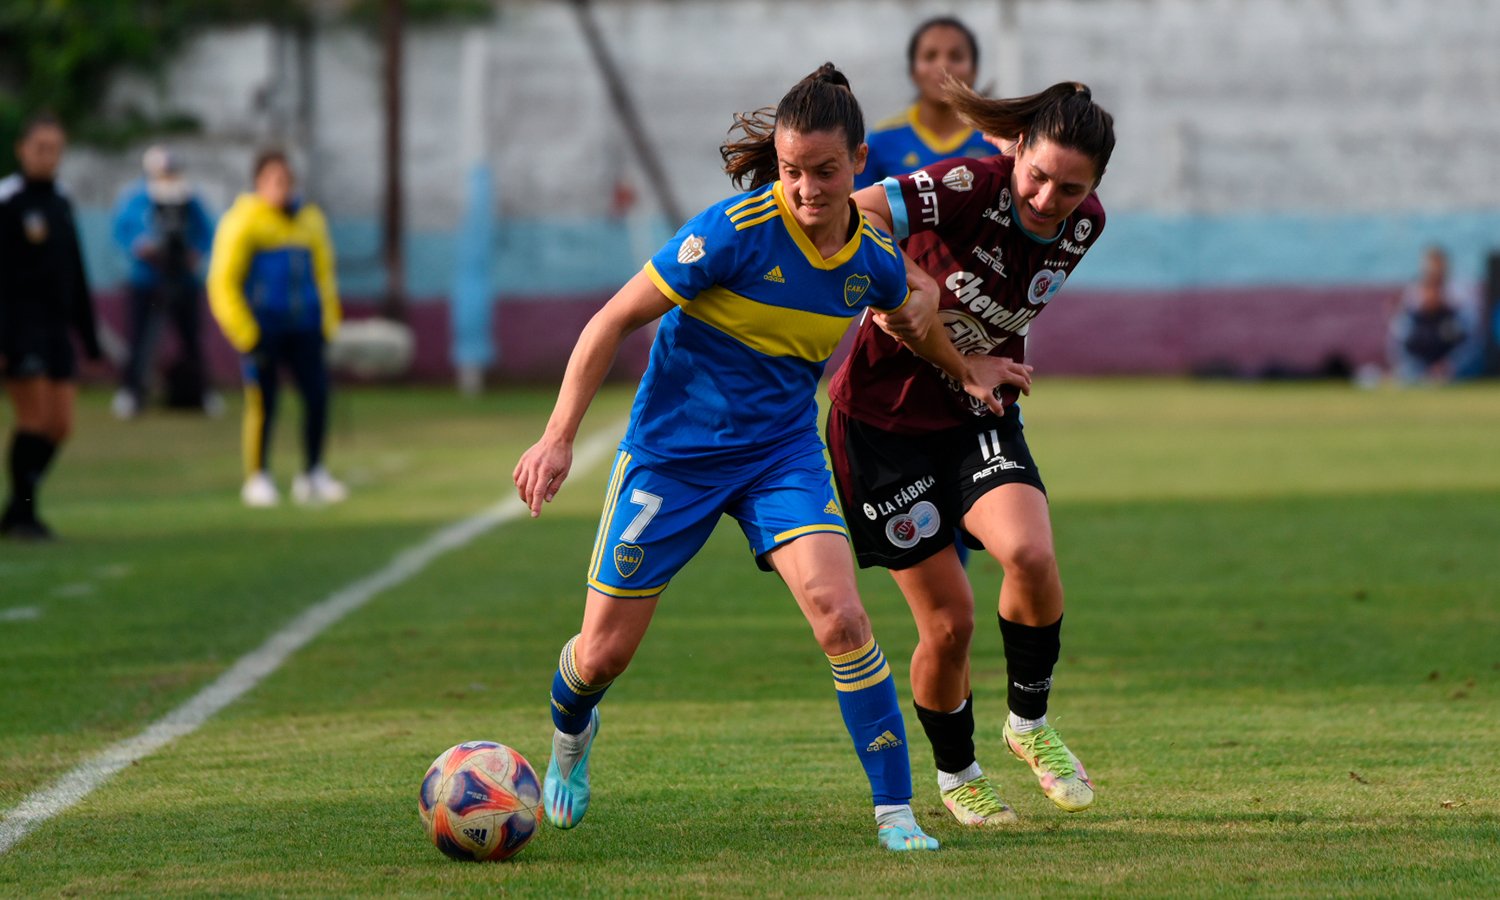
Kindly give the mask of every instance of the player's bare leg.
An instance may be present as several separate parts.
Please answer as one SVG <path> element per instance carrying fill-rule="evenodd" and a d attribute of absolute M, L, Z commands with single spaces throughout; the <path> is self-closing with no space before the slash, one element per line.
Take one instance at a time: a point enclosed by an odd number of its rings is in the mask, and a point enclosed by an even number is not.
<path fill-rule="evenodd" d="M 581 633 L 564 645 L 553 685 L 551 701 L 555 728 L 551 757 L 543 785 L 544 812 L 552 825 L 566 829 L 579 825 L 587 810 L 591 796 L 589 765 L 592 745 L 599 732 L 598 704 L 611 682 L 626 670 L 645 634 L 657 605 L 658 597 L 619 599 L 589 588 Z"/>
<path fill-rule="evenodd" d="M 846 538 L 834 533 L 811 533 L 779 546 L 767 553 L 769 562 L 790 588 L 831 665 L 841 713 L 871 787 L 880 844 L 895 851 L 936 850 L 939 843 L 919 829 L 911 809 L 911 779 L 904 724 L 896 698 L 894 682 L 857 593 L 853 563 Z"/>
<path fill-rule="evenodd" d="M 918 716 L 932 745 L 939 787 L 945 804 L 960 823 L 973 826 L 1002 825 L 1016 822 L 1016 817 L 977 764 L 973 739 L 974 724 L 969 676 L 969 655 L 974 626 L 974 601 L 970 583 L 954 548 L 950 546 L 911 567 L 889 572 L 905 596 L 917 626 L 919 638 L 911 663 L 911 685 Z"/>
<path fill-rule="evenodd" d="M 978 500 L 965 518 L 964 527 L 978 538 L 1003 567 L 1005 575 L 999 601 L 999 619 L 1006 652 L 1010 714 L 1004 731 L 1011 752 L 1031 766 L 1045 794 L 1059 807 L 1069 811 L 1085 810 L 1093 801 L 1093 786 L 1084 768 L 1046 719 L 1052 676 L 1059 654 L 1063 598 L 1046 497 L 1037 487 L 1011 483 L 990 491 Z"/>

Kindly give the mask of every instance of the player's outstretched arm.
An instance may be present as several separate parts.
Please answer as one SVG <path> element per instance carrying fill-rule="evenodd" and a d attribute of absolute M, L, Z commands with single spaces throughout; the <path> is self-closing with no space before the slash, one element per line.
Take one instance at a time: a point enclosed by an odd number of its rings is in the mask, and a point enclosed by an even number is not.
<path fill-rule="evenodd" d="M 904 345 L 961 383 L 967 393 L 981 400 L 997 416 L 1004 416 L 1003 405 L 994 390 L 1003 384 L 1012 384 L 1029 396 L 1033 367 L 1015 362 L 1009 358 L 961 354 L 953 344 L 945 327 L 931 327 L 923 330 L 921 334 L 910 338 L 904 338 L 892 332 Z M 933 297 L 920 301 L 936 308 L 936 283 L 931 282 Z M 913 287 L 913 297 L 908 303 L 919 300 L 919 290 Z M 876 323 L 886 328 L 877 314 Z"/>
<path fill-rule="evenodd" d="M 529 507 L 532 517 L 540 516 L 542 502 L 551 502 L 571 469 L 573 443 L 583 417 L 614 361 L 620 346 L 630 333 L 665 314 L 674 305 L 642 271 L 626 283 L 585 326 L 570 357 L 555 406 L 541 439 L 523 454 L 512 473 L 521 500 Z"/>

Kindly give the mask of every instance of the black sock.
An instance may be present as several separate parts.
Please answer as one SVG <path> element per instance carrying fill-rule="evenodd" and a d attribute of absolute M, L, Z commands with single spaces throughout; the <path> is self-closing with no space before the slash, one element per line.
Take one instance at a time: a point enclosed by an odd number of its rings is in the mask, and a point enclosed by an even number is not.
<path fill-rule="evenodd" d="M 36 495 L 42 475 L 55 453 L 56 445 L 40 433 L 16 430 L 13 435 L 9 456 L 9 470 L 11 486 L 11 499 L 4 518 L 9 522 L 33 522 L 36 517 Z"/>
<path fill-rule="evenodd" d="M 1052 679 L 1052 674 L 1060 653 L 1060 633 L 1062 618 L 1048 626 L 1031 626 L 1009 621 L 998 615 L 1005 653 L 1008 679 L 1008 700 L 1010 711 L 1020 718 L 1039 719 L 1046 714 Z"/>
<path fill-rule="evenodd" d="M 932 747 L 936 767 L 939 771 L 951 774 L 963 772 L 976 762 L 973 737 L 975 729 L 971 694 L 960 710 L 952 713 L 942 712 L 926 709 L 914 703 L 914 707 L 920 722 Z"/>

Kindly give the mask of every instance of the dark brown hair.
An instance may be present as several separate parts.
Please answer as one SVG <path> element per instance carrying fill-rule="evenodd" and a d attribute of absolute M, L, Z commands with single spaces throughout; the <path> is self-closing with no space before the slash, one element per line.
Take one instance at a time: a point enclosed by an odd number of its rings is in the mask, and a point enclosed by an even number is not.
<path fill-rule="evenodd" d="M 927 19 L 915 29 L 910 38 L 907 50 L 908 66 L 909 73 L 914 69 L 918 47 L 922 36 L 931 29 L 945 27 L 959 31 L 966 40 L 970 50 L 972 63 L 977 74 L 979 61 L 979 49 L 975 35 L 965 24 L 958 19 L 950 16 L 941 16 Z"/>
<path fill-rule="evenodd" d="M 278 164 L 286 168 L 289 174 L 293 171 L 286 151 L 278 147 L 263 148 L 257 152 L 252 165 L 252 183 L 258 179 L 264 169 L 273 164 Z"/>
<path fill-rule="evenodd" d="M 66 130 L 60 119 L 54 114 L 49 111 L 38 111 L 24 120 L 18 132 L 17 141 L 23 141 L 30 137 L 33 132 L 42 128 L 54 128 L 66 134 Z"/>
<path fill-rule="evenodd" d="M 1024 139 L 1026 145 L 1034 146 L 1043 141 L 1078 151 L 1094 163 L 1096 183 L 1103 176 L 1115 145 L 1113 116 L 1093 101 L 1089 87 L 1079 82 L 1060 82 L 1037 94 L 1011 99 L 990 99 L 982 97 L 962 82 L 950 75 L 944 83 L 944 92 L 949 102 L 965 123 L 984 134 L 1011 139 Z"/>
<path fill-rule="evenodd" d="M 769 107 L 747 113 L 737 113 L 730 134 L 738 129 L 745 136 L 727 141 L 720 148 L 725 170 L 736 184 L 751 191 L 774 182 L 778 176 L 778 161 L 774 143 L 776 128 L 784 128 L 799 134 L 827 131 L 843 131 L 851 157 L 864 141 L 865 132 L 863 115 L 846 77 L 830 62 L 799 81 L 782 99 L 773 112 Z"/>

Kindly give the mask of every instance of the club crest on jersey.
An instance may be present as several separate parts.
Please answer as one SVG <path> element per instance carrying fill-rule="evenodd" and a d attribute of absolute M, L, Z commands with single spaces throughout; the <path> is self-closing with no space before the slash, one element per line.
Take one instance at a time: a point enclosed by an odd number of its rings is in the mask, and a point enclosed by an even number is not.
<path fill-rule="evenodd" d="M 847 306 L 854 307 L 863 299 L 871 284 L 871 277 L 865 273 L 861 275 L 850 275 L 846 280 L 844 286 L 844 300 Z"/>
<path fill-rule="evenodd" d="M 680 244 L 677 254 L 677 259 L 680 264 L 689 265 L 702 259 L 706 255 L 704 238 L 691 234 Z"/>
<path fill-rule="evenodd" d="M 1092 231 L 1092 222 L 1088 219 L 1081 219 L 1074 228 L 1074 240 L 1081 242 L 1087 239 Z"/>
<path fill-rule="evenodd" d="M 640 567 L 644 558 L 644 549 L 637 545 L 622 542 L 615 545 L 613 549 L 613 559 L 617 570 L 623 578 L 630 578 Z"/>
<path fill-rule="evenodd" d="M 1032 303 L 1044 305 L 1060 290 L 1066 278 L 1066 271 L 1058 270 L 1042 269 L 1035 274 L 1028 288 L 1028 298 Z"/>
<path fill-rule="evenodd" d="M 27 212 L 23 218 L 23 230 L 28 240 L 34 244 L 42 244 L 47 240 L 49 232 L 47 221 L 45 217 L 40 211 L 33 210 Z"/>
<path fill-rule="evenodd" d="M 1012 204 L 1012 199 L 1009 187 L 1004 187 L 999 193 L 997 201 L 997 206 L 1000 211 L 1005 211 L 1009 210 Z"/>
<path fill-rule="evenodd" d="M 974 182 L 974 176 L 967 166 L 959 166 L 949 171 L 942 179 L 942 183 L 951 190 L 958 192 L 966 192 L 971 190 Z"/>

